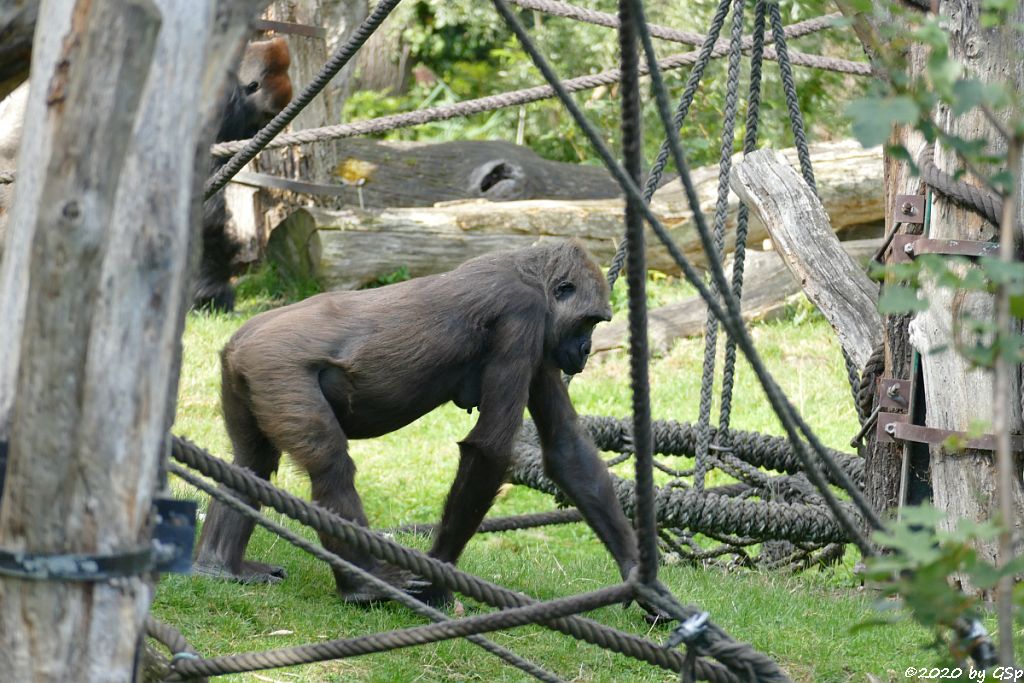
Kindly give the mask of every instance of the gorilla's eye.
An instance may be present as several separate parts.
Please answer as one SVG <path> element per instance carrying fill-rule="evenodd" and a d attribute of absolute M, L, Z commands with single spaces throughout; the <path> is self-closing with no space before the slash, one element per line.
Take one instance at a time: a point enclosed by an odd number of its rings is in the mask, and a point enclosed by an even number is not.
<path fill-rule="evenodd" d="M 554 292 L 555 298 L 560 301 L 566 299 L 574 293 L 576 288 L 571 282 L 563 281 L 555 286 Z"/>
<path fill-rule="evenodd" d="M 258 81 L 254 80 L 249 83 L 245 86 L 245 90 L 246 94 L 252 94 L 259 90 L 260 86 Z"/>

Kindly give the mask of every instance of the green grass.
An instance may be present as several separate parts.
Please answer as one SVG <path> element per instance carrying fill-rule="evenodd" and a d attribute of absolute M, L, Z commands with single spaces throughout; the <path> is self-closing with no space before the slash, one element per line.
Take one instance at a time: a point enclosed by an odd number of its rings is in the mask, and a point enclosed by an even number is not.
<path fill-rule="evenodd" d="M 923 665 L 933 660 L 925 651 L 929 635 L 907 624 L 850 632 L 852 626 L 876 614 L 852 569 L 856 556 L 851 550 L 840 567 L 796 575 L 680 565 L 664 566 L 660 576 L 681 600 L 701 606 L 727 631 L 775 658 L 796 681 L 865 681 L 868 672 L 890 679 L 888 672 Z M 395 604 L 366 609 L 343 606 L 333 595 L 333 577 L 326 566 L 258 528 L 249 549 L 249 557 L 285 565 L 290 578 L 276 586 L 245 586 L 187 576 L 163 577 L 153 604 L 156 616 L 178 627 L 205 656 L 289 646 L 416 625 L 424 620 Z M 359 467 L 358 483 L 370 521 L 377 527 L 435 521 L 457 463 L 456 441 L 469 431 L 475 418 L 449 404 L 388 437 L 352 443 L 352 455 Z M 612 561 L 586 526 L 575 525 L 476 536 L 459 563 L 465 570 L 539 598 L 553 598 L 608 585 L 619 580 Z M 828 446 L 844 449 L 857 426 L 839 348 L 827 324 L 806 305 L 798 305 L 786 320 L 752 327 L 753 338 L 770 369 L 799 410 Z M 456 641 L 345 660 L 229 677 L 233 681 L 517 681 L 526 677 L 468 642 Z M 184 339 L 184 358 L 175 431 L 227 457 L 229 448 L 219 411 L 219 349 L 250 314 L 275 304 L 272 289 L 262 284 L 243 291 L 240 313 L 229 315 L 190 314 Z M 669 673 L 535 626 L 487 636 L 572 681 L 678 681 Z M 654 417 L 690 421 L 697 417 L 703 349 L 701 340 L 684 340 L 650 365 Z M 570 388 L 579 413 L 627 416 L 631 407 L 627 357 L 621 351 L 598 356 Z M 739 363 L 732 424 L 735 428 L 782 434 L 748 365 Z M 502 515 L 553 509 L 549 498 L 518 486 L 502 493 L 491 514 Z M 648 628 L 637 608 L 611 607 L 590 615 L 619 629 L 663 640 L 668 630 Z M 275 483 L 308 498 L 306 478 L 285 459 Z M 675 282 L 655 282 L 653 296 L 665 301 L 684 291 Z M 193 489 L 174 481 L 177 495 L 199 497 Z M 426 539 L 405 537 L 400 540 L 425 549 Z M 467 614 L 486 609 L 466 599 Z M 309 530 L 287 523 L 308 538 L 316 539 Z"/>

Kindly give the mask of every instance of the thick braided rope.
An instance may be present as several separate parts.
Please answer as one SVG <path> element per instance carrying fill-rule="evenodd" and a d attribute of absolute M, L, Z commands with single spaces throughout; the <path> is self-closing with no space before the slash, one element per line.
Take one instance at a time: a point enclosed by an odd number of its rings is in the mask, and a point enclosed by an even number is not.
<path fill-rule="evenodd" d="M 157 620 L 151 615 L 147 615 L 145 623 L 145 627 L 146 635 L 158 641 L 163 645 L 173 654 L 183 653 L 198 656 L 198 652 L 193 648 L 180 631 L 165 623 Z"/>
<path fill-rule="evenodd" d="M 398 544 L 318 506 L 279 489 L 249 472 L 216 458 L 184 438 L 173 436 L 171 456 L 182 463 L 244 495 L 320 532 L 329 534 L 360 550 L 389 563 L 409 570 L 433 583 L 442 585 L 490 605 L 503 608 L 520 607 L 537 603 L 532 598 L 468 574 L 450 565 Z M 547 625 L 573 637 L 666 669 L 680 671 L 684 657 L 678 652 L 661 648 L 645 640 L 582 617 L 564 617 L 549 621 Z M 706 662 L 702 673 L 707 680 L 729 682 L 736 681 L 734 677 L 717 664 Z"/>
<path fill-rule="evenodd" d="M 715 254 L 708 257 L 723 260 L 724 253 L 726 220 L 728 216 L 730 187 L 729 180 L 735 133 L 735 123 L 738 111 L 739 74 L 741 53 L 740 48 L 744 18 L 745 0 L 735 0 L 733 5 L 731 47 L 728 65 L 725 103 L 721 136 L 718 187 L 715 207 L 713 231 Z M 694 488 L 699 492 L 703 491 L 708 465 L 709 435 L 718 339 L 718 321 L 709 310 L 706 319 L 698 423 L 698 446 L 695 458 Z M 708 284 L 712 295 L 718 297 L 719 290 L 713 281 Z"/>
<path fill-rule="evenodd" d="M 555 93 L 551 86 L 538 86 L 530 88 L 466 101 L 454 104 L 435 107 L 353 123 L 307 129 L 277 136 L 259 148 L 270 149 L 385 132 L 395 129 L 455 118 L 533 102 L 554 97 Z M 620 74 L 616 68 L 601 73 L 570 79 L 561 83 L 567 92 L 576 92 L 619 82 Z M 698 57 L 698 52 L 687 52 L 667 57 L 659 62 L 659 69 L 666 70 L 680 68 L 694 63 Z M 248 147 L 252 140 L 242 140 L 215 144 L 211 148 L 211 154 L 216 157 L 231 156 Z M 800 31 L 809 22 L 799 22 L 786 27 L 787 35 Z M 724 57 L 728 52 L 711 44 L 712 58 Z M 646 67 L 641 66 L 641 75 L 648 73 Z M 747 38 L 744 45 L 752 44 L 753 38 Z"/>
<path fill-rule="evenodd" d="M 150 613 L 146 618 L 144 626 L 146 635 L 162 644 L 172 655 L 171 659 L 161 659 L 157 662 L 147 662 L 146 678 L 153 680 L 166 680 L 173 672 L 172 665 L 182 658 L 200 658 L 199 654 L 176 628 L 157 620 Z M 207 683 L 207 679 L 203 677 L 197 677 L 193 679 L 196 683 Z"/>
<path fill-rule="evenodd" d="M 653 457 L 649 376 L 646 295 L 647 270 L 643 219 L 635 198 L 627 197 L 625 208 L 625 240 L 627 244 L 627 263 L 630 376 L 632 403 L 634 466 L 636 489 L 634 522 L 637 532 L 640 581 L 650 583 L 657 579 L 658 556 L 654 496 Z M 622 78 L 621 96 L 621 126 L 624 169 L 634 183 L 639 184 L 642 172 L 641 106 L 639 88 L 638 19 L 633 8 L 623 0 L 619 1 L 620 28 L 618 32 Z M 524 33 L 518 37 L 525 48 L 535 59 L 540 56 Z"/>
<path fill-rule="evenodd" d="M 860 413 L 867 415 L 871 413 L 876 395 L 877 381 L 884 371 L 885 367 L 885 348 L 884 343 L 880 343 L 873 350 L 861 374 L 857 395 L 857 403 Z"/>
<path fill-rule="evenodd" d="M 917 161 L 922 181 L 952 201 L 983 217 L 994 226 L 999 226 L 1002 213 L 1003 199 L 996 193 L 958 180 L 938 168 L 934 161 L 934 146 L 926 145 L 921 151 Z"/>
<path fill-rule="evenodd" d="M 804 472 L 803 462 L 795 452 L 792 445 L 786 438 L 766 435 L 754 432 L 731 430 L 730 434 L 732 454 L 755 467 L 791 474 Z M 696 428 L 692 424 L 656 419 L 652 424 L 655 452 L 664 455 L 693 456 L 696 450 Z M 618 451 L 630 440 L 630 426 L 628 420 L 603 416 L 581 416 L 581 423 L 600 450 Z M 856 486 L 862 486 L 864 462 L 862 458 L 832 449 L 827 449 L 827 454 Z M 830 483 L 841 487 L 841 482 L 827 469 L 824 474 Z M 712 427 L 712 440 L 718 439 L 716 427 Z"/>
<path fill-rule="evenodd" d="M 744 156 L 756 150 L 760 117 L 761 83 L 764 44 L 763 39 L 754 43 L 750 63 L 750 73 L 744 143 Z M 720 408 L 718 421 L 720 433 L 727 442 L 731 419 L 732 399 L 735 380 L 735 369 L 737 353 L 735 340 L 731 336 L 727 336 L 724 358 Z M 744 277 L 745 255 L 749 221 L 749 210 L 745 202 L 741 202 L 738 210 L 733 263 L 732 291 L 737 300 L 742 301 L 742 292 Z M 764 36 L 766 12 L 765 0 L 758 0 L 755 9 L 754 35 Z M 729 445 L 719 442 L 720 447 Z"/>
<path fill-rule="evenodd" d="M 824 506 L 738 499 L 715 494 L 708 490 L 700 494 L 693 489 L 663 487 L 655 491 L 656 515 L 660 526 L 683 528 L 708 535 L 736 534 L 749 537 L 752 542 L 771 540 L 786 540 L 796 542 L 847 542 L 850 538 Z M 516 445 L 514 462 L 510 474 L 511 481 L 551 495 L 560 502 L 569 503 L 562 492 L 544 473 L 540 449 L 523 441 Z M 628 516 L 635 512 L 635 483 L 612 474 L 613 485 L 617 498 Z M 856 515 L 851 508 L 843 503 L 845 514 Z"/>
<path fill-rule="evenodd" d="M 540 680 L 550 683 L 559 683 L 560 678 L 510 651 L 476 634 L 484 630 L 453 634 L 446 625 L 452 623 L 445 614 L 417 600 L 408 594 L 267 518 L 233 494 L 208 484 L 179 466 L 171 464 L 170 470 L 182 479 L 301 549 L 324 561 L 331 567 L 358 581 L 371 584 L 389 597 L 417 613 L 437 623 L 434 628 L 422 628 L 418 631 L 440 636 L 420 641 L 424 643 L 465 634 L 467 639 L 510 664 Z M 364 653 L 350 648 L 349 640 L 337 640 L 310 646 L 290 648 L 202 660 L 188 659 L 175 665 L 174 670 L 184 675 L 200 674 L 209 676 L 302 664 Z M 355 640 L 374 642 L 378 646 L 368 652 L 416 644 L 398 633 L 386 633 Z M 618 595 L 629 592 L 625 586 L 618 586 Z M 607 604 L 621 601 L 623 596 L 610 600 Z"/>
<path fill-rule="evenodd" d="M 576 508 L 568 508 L 545 512 L 485 519 L 477 529 L 477 533 L 492 533 L 526 529 L 552 525 L 572 523 L 584 521 L 582 514 Z M 410 533 L 424 535 L 430 535 L 434 530 L 436 525 L 431 523 L 415 523 L 398 526 L 387 530 L 388 533 Z"/>
<path fill-rule="evenodd" d="M 345 67 L 359 49 L 397 5 L 400 0 L 380 0 L 368 17 L 364 20 L 323 66 L 318 74 L 294 100 L 250 140 L 206 182 L 204 189 L 204 199 L 208 198 L 218 191 L 299 114 L 339 71 Z"/>

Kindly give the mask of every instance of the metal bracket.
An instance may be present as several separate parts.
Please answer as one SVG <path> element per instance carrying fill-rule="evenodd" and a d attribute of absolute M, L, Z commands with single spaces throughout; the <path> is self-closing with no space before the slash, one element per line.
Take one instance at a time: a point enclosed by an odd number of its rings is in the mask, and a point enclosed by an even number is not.
<path fill-rule="evenodd" d="M 951 439 L 960 440 L 963 448 L 968 449 L 992 451 L 996 450 L 996 437 L 992 434 L 985 434 L 970 439 L 967 432 L 943 429 L 912 424 L 907 421 L 901 421 L 895 423 L 890 433 L 892 440 L 906 441 L 934 445 L 940 445 Z M 1024 452 L 1024 435 L 1010 435 L 1011 449 L 1015 452 Z"/>
<path fill-rule="evenodd" d="M 33 580 L 56 581 L 97 582 L 136 576 L 153 571 L 168 573 L 190 573 L 195 530 L 196 502 L 159 498 L 154 501 L 156 521 L 151 544 L 128 551 L 105 554 L 38 554 L 0 549 L 0 575 Z"/>
<path fill-rule="evenodd" d="M 897 194 L 894 199 L 892 223 L 902 223 L 923 224 L 925 216 L 925 195 L 921 194 Z"/>
<path fill-rule="evenodd" d="M 254 30 L 281 33 L 313 38 L 326 38 L 326 29 L 322 27 L 291 22 L 286 22 L 257 19 L 252 22 Z"/>
<path fill-rule="evenodd" d="M 192 554 L 195 537 L 197 503 L 191 501 L 160 497 L 154 500 L 155 525 L 153 532 L 153 544 L 158 551 L 154 568 L 158 572 L 189 574 L 192 569 Z"/>
<path fill-rule="evenodd" d="M 112 579 L 136 576 L 151 570 L 155 551 L 150 545 L 130 551 L 110 554 L 36 554 L 0 549 L 0 575 L 24 579 L 58 581 L 107 581 Z"/>
<path fill-rule="evenodd" d="M 879 443 L 890 443 L 894 441 L 895 427 L 896 423 L 903 423 L 909 421 L 909 415 L 904 413 L 880 412 L 876 424 L 876 441 Z"/>
<path fill-rule="evenodd" d="M 919 235 L 896 235 L 893 240 L 892 251 L 892 262 L 897 263 L 910 263 L 915 257 L 925 254 L 935 254 L 973 258 L 997 255 L 1000 247 L 998 242 L 925 238 Z"/>
<path fill-rule="evenodd" d="M 883 409 L 898 410 L 909 410 L 912 386 L 910 380 L 899 380 L 891 378 L 880 378 L 878 382 L 879 404 Z"/>

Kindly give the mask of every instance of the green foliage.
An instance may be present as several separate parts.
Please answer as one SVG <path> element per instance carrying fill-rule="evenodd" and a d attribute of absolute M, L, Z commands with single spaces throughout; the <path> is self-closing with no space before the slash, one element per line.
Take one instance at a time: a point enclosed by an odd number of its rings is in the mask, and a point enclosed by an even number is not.
<path fill-rule="evenodd" d="M 405 27 L 403 37 L 410 46 L 412 60 L 434 72 L 438 83 L 416 85 L 399 98 L 358 94 L 346 102 L 344 116 L 348 121 L 485 96 L 541 84 L 543 79 L 489 4 L 462 0 L 422 0 L 399 8 L 399 20 Z M 595 164 L 600 162 L 558 100 L 546 100 L 521 107 L 386 133 L 388 139 L 435 141 L 462 139 L 502 139 L 516 142 L 522 116 L 522 141 L 547 159 Z M 563 79 L 595 73 L 616 67 L 618 47 L 615 30 L 530 11 L 516 10 L 532 37 Z M 848 123 L 842 115 L 842 104 L 864 88 L 864 81 L 822 70 L 799 68 L 795 70 L 799 99 L 813 139 L 847 135 Z M 715 60 L 709 65 L 681 135 L 692 165 L 716 163 L 720 154 L 720 130 L 725 107 L 725 60 Z M 766 61 L 763 78 L 760 137 L 779 147 L 792 145 L 786 104 L 777 67 Z M 614 86 L 579 93 L 573 96 L 591 120 L 602 129 L 606 141 L 614 148 L 620 145 L 618 88 Z M 648 20 L 683 30 L 706 32 L 716 3 L 650 3 Z M 851 32 L 834 30 L 800 38 L 792 48 L 854 59 L 862 53 Z M 645 158 L 652 162 L 664 137 L 652 98 L 644 95 Z M 821 14 L 820 3 L 801 0 L 783 5 L 783 19 L 787 24 Z M 685 68 L 663 74 L 671 95 L 681 94 L 689 73 Z M 697 48 L 658 40 L 656 44 L 660 58 Z M 733 151 L 741 149 L 744 132 L 744 115 L 740 111 Z M 613 10 L 606 2 L 583 0 L 575 4 L 602 11 Z M 746 71 L 741 76 L 741 104 L 747 94 Z M 752 30 L 753 14 L 748 7 L 746 33 Z M 728 20 L 721 37 L 728 39 Z"/>
<path fill-rule="evenodd" d="M 1024 571 L 1024 557 L 1020 557 L 1000 568 L 978 556 L 974 548 L 978 542 L 996 539 L 1000 526 L 992 522 L 980 523 L 961 518 L 952 531 L 938 528 L 945 517 L 944 513 L 929 505 L 903 508 L 902 519 L 884 532 L 877 532 L 873 539 L 890 553 L 868 559 L 865 577 L 879 583 L 884 594 L 889 600 L 879 602 L 879 608 L 890 617 L 862 622 L 860 628 L 892 623 L 897 620 L 911 618 L 931 631 L 934 636 L 931 646 L 940 658 L 957 660 L 962 654 L 956 642 L 949 642 L 947 634 L 959 624 L 976 618 L 984 611 L 981 598 L 968 595 L 954 586 L 952 580 L 955 575 L 966 576 L 972 584 L 983 590 L 994 588 L 1000 577 Z"/>
<path fill-rule="evenodd" d="M 402 266 L 395 271 L 380 276 L 373 282 L 366 285 L 364 288 L 367 289 L 375 288 L 409 280 L 410 276 L 407 266 Z"/>
<path fill-rule="evenodd" d="M 263 262 L 239 278 L 236 287 L 236 294 L 239 300 L 239 306 L 257 309 L 263 309 L 294 302 L 307 298 L 321 291 L 317 281 L 310 279 L 292 277 L 285 273 L 273 262 Z"/>

